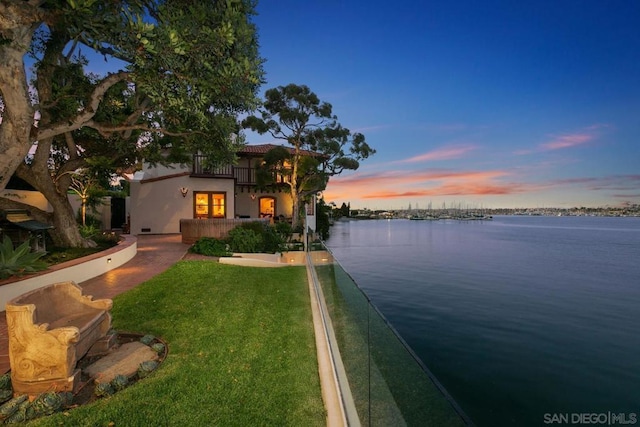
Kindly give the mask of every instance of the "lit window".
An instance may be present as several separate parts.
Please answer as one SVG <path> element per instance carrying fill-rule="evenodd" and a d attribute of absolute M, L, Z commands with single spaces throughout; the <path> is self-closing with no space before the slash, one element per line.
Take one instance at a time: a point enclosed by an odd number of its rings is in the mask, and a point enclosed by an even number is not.
<path fill-rule="evenodd" d="M 275 199 L 272 197 L 260 197 L 259 207 L 260 211 L 259 213 L 261 218 L 271 218 L 275 217 Z"/>
<path fill-rule="evenodd" d="M 194 218 L 200 219 L 213 218 L 226 218 L 226 210 L 225 205 L 226 193 L 202 192 L 194 192 Z"/>

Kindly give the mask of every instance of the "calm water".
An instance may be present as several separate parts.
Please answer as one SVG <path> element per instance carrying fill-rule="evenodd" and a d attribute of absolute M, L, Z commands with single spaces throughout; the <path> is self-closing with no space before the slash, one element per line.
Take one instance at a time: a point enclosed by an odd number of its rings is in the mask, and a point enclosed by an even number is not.
<path fill-rule="evenodd" d="M 640 424 L 640 218 L 558 217 L 505 217 L 487 221 L 431 221 L 387 220 L 340 222 L 333 227 L 327 244 L 339 261 L 478 426 L 507 426 L 548 425 L 554 415 L 567 416 L 570 424 L 582 413 L 636 414 Z"/>

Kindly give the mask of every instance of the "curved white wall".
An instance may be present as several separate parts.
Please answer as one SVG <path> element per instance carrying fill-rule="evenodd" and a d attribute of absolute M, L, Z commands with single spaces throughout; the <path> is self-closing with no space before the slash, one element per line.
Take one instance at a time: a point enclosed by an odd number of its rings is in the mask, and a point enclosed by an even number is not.
<path fill-rule="evenodd" d="M 137 239 L 133 236 L 126 235 L 117 246 L 108 250 L 89 256 L 54 266 L 47 270 L 9 283 L 0 284 L 0 308 L 4 310 L 6 302 L 26 292 L 54 283 L 66 281 L 72 281 L 80 283 L 105 273 L 124 264 L 133 258 L 137 252 Z"/>

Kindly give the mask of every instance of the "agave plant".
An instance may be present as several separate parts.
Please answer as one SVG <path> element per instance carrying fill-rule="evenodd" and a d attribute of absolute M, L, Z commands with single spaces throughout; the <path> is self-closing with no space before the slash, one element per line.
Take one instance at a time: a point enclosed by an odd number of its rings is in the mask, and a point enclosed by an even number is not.
<path fill-rule="evenodd" d="M 20 276 L 26 273 L 30 273 L 43 270 L 48 267 L 46 263 L 40 259 L 44 254 L 44 252 L 31 252 L 28 240 L 14 249 L 11 239 L 6 234 L 0 247 L 0 280 L 13 276 Z"/>
<path fill-rule="evenodd" d="M 53 392 L 41 393 L 32 403 L 32 406 L 37 416 L 46 415 L 50 415 L 54 413 L 59 410 L 62 406 L 63 402 L 63 398 L 60 394 Z"/>
<path fill-rule="evenodd" d="M 157 354 L 161 355 L 165 350 L 165 346 L 163 343 L 157 342 L 159 343 L 152 344 L 151 347 Z"/>
<path fill-rule="evenodd" d="M 158 362 L 151 360 L 147 361 L 145 361 L 141 363 L 140 364 L 137 371 L 138 375 L 140 378 L 144 378 L 150 374 L 152 372 L 158 367 Z"/>
<path fill-rule="evenodd" d="M 114 392 L 113 386 L 109 383 L 99 383 L 95 386 L 94 391 L 94 395 L 98 397 L 105 397 L 110 396 L 115 393 Z"/>
<path fill-rule="evenodd" d="M 155 336 L 148 334 L 140 338 L 140 342 L 148 346 L 155 340 Z"/>
<path fill-rule="evenodd" d="M 10 373 L 5 373 L 4 375 L 0 376 L 0 390 L 11 390 L 12 386 Z"/>
<path fill-rule="evenodd" d="M 13 395 L 13 391 L 11 389 L 5 390 L 7 389 L 0 389 L 0 404 L 1 404 L 9 400 Z"/>
<path fill-rule="evenodd" d="M 25 395 L 21 395 L 12 399 L 0 406 L 0 421 L 4 420 L 10 417 L 20 409 L 24 402 L 28 402 L 28 397 L 25 393 Z"/>
<path fill-rule="evenodd" d="M 115 391 L 120 391 L 127 387 L 129 383 L 129 380 L 127 376 L 123 375 L 119 374 L 121 375 L 116 375 L 111 382 L 111 384 Z"/>
<path fill-rule="evenodd" d="M 11 416 L 7 417 L 4 422 L 7 424 L 12 424 L 19 423 L 33 419 L 37 416 L 32 406 L 30 401 L 27 399 L 18 405 L 16 409 Z"/>
<path fill-rule="evenodd" d="M 60 396 L 62 403 L 61 405 L 61 409 L 67 407 L 71 406 L 73 402 L 74 394 L 71 392 L 61 392 L 57 394 Z"/>

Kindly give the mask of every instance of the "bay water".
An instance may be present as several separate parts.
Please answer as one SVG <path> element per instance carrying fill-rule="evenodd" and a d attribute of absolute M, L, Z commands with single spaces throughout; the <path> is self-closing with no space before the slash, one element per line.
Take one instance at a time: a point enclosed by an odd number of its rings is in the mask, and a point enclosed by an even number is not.
<path fill-rule="evenodd" d="M 335 257 L 477 426 L 523 426 L 597 424 L 606 421 L 605 425 L 640 424 L 640 218 L 516 216 L 499 216 L 490 221 L 462 221 L 360 220 L 335 223 L 326 243 Z"/>

